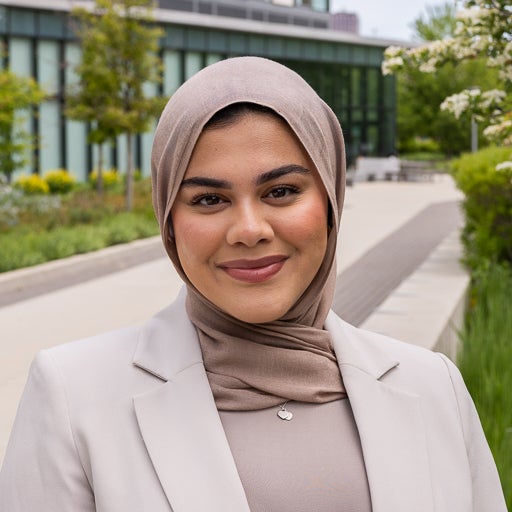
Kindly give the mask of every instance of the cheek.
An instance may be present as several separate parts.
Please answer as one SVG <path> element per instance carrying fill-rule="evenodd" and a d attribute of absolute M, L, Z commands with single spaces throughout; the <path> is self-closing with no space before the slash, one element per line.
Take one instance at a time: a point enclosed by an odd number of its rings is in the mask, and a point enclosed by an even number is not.
<path fill-rule="evenodd" d="M 328 229 L 327 216 L 327 209 L 325 201 L 324 202 L 320 196 L 311 201 L 303 208 L 296 212 L 292 221 L 288 223 L 288 226 L 284 228 L 289 235 L 295 239 L 298 247 L 310 252 L 312 257 L 318 257 L 317 253 L 324 255 L 326 249 Z"/>
<path fill-rule="evenodd" d="M 183 267 L 190 263 L 196 259 L 202 259 L 202 255 L 205 243 L 212 238 L 207 236 L 207 230 L 204 222 L 200 222 L 196 219 L 188 215 L 182 215 L 178 211 L 173 214 L 173 225 L 175 241 L 179 257 Z"/>

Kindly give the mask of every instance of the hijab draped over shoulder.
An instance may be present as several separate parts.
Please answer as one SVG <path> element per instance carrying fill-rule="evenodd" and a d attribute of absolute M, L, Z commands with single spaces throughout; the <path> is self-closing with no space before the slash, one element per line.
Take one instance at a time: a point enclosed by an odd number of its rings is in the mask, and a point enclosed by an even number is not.
<path fill-rule="evenodd" d="M 283 65 L 259 57 L 240 57 L 222 61 L 203 69 L 182 85 L 170 99 L 162 114 L 155 135 L 152 156 L 153 203 L 165 248 L 177 270 L 187 285 L 187 312 L 198 333 L 205 366 L 218 410 L 255 410 L 277 405 L 289 400 L 317 403 L 328 402 L 346 396 L 328 331 L 323 330 L 324 321 L 331 306 L 336 276 L 335 254 L 337 235 L 343 202 L 345 178 L 345 158 L 343 137 L 338 120 L 332 111 L 300 76 Z M 269 108 L 284 119 L 301 142 L 319 174 L 328 196 L 330 207 L 329 231 L 326 254 L 317 274 L 301 297 L 281 319 L 263 324 L 249 324 L 234 318 L 221 310 L 197 291 L 188 279 L 181 266 L 172 233 L 171 209 L 188 166 L 195 145 L 205 125 L 213 115 L 229 105 L 248 102 Z"/>

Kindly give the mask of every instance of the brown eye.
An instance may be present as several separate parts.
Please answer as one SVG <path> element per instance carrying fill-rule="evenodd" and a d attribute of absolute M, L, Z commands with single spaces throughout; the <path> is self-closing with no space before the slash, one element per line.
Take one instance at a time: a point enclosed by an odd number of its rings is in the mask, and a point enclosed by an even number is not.
<path fill-rule="evenodd" d="M 192 205 L 197 205 L 207 207 L 212 206 L 216 206 L 223 203 L 224 201 L 222 198 L 215 194 L 202 194 L 192 199 Z"/>
<path fill-rule="evenodd" d="M 290 186 L 279 186 L 274 188 L 268 193 L 267 197 L 269 197 L 273 199 L 279 199 L 288 197 L 299 193 L 299 191 L 296 187 Z"/>

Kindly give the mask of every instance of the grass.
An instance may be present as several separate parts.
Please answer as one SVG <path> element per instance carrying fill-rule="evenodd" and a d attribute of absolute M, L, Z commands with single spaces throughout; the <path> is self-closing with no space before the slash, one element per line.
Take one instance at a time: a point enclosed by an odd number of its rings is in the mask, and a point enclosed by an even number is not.
<path fill-rule="evenodd" d="M 446 160 L 446 156 L 444 154 L 437 152 L 419 151 L 414 152 L 406 152 L 400 153 L 400 159 L 404 160 L 419 161 L 428 162 L 432 162 L 437 161 L 435 162 Z"/>
<path fill-rule="evenodd" d="M 23 209 L 18 216 L 18 222 L 14 225 L 0 222 L 0 272 L 4 272 L 99 249 L 116 244 L 124 243 L 158 234 L 159 230 L 151 207 L 151 192 L 149 179 L 136 183 L 134 207 L 132 212 L 124 212 L 124 200 L 122 188 L 107 192 L 101 197 L 88 187 L 82 187 L 62 198 L 59 207 L 40 210 L 31 208 Z"/>
<path fill-rule="evenodd" d="M 491 265 L 483 271 L 475 272 L 471 299 L 467 315 L 466 325 L 462 334 L 463 346 L 458 358 L 458 364 L 479 413 L 481 421 L 497 465 L 509 509 L 512 509 L 512 320 L 510 304 L 510 291 L 512 287 L 512 267 L 505 265 Z"/>

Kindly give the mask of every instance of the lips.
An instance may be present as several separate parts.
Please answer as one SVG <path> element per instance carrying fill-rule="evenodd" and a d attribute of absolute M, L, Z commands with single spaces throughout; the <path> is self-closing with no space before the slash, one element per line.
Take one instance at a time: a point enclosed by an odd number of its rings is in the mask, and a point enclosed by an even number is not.
<path fill-rule="evenodd" d="M 251 283 L 259 283 L 268 280 L 278 273 L 284 265 L 288 256 L 280 255 L 273 255 L 266 257 L 252 260 L 246 259 L 233 260 L 220 263 L 218 267 L 224 271 L 231 277 L 236 280 Z"/>

